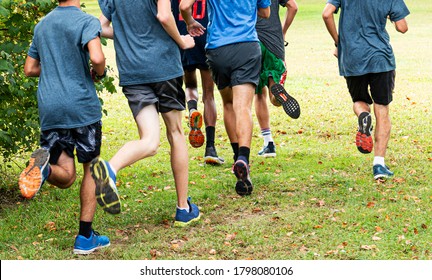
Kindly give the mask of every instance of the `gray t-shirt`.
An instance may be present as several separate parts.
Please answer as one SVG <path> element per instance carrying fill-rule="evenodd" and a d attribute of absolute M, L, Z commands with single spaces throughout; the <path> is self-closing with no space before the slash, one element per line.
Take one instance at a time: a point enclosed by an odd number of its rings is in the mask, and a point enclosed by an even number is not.
<path fill-rule="evenodd" d="M 57 7 L 43 18 L 35 27 L 33 40 L 28 52 L 29 56 L 40 61 L 41 65 L 41 72 L 39 80 L 37 95 L 40 120 L 42 131 L 57 128 L 70 129 L 89 125 L 100 120 L 102 116 L 100 102 L 96 94 L 95 87 L 90 75 L 89 58 L 87 43 L 98 36 L 102 30 L 98 19 L 90 15 L 86 14 L 76 7 Z"/>
<path fill-rule="evenodd" d="M 358 76 L 370 73 L 388 72 L 396 68 L 395 58 L 390 42 L 389 35 L 386 30 L 387 16 L 392 21 L 398 21 L 404 18 L 410 13 L 403 0 L 364 0 L 358 1 L 336 0 L 328 0 L 328 2 L 337 8 L 336 14 L 340 7 L 342 11 L 339 20 L 339 35 L 338 54 L 339 70 L 341 76 Z"/>
<path fill-rule="evenodd" d="M 258 18 L 256 25 L 256 32 L 257 30 L 259 40 L 265 45 L 265 47 L 277 57 L 282 60 L 285 60 L 284 37 L 283 39 L 282 27 L 279 15 L 279 5 L 285 7 L 288 0 L 272 0 L 270 9 L 271 9 L 270 17 L 268 19 Z"/>
<path fill-rule="evenodd" d="M 114 31 L 114 44 L 116 52 L 116 57 L 120 80 L 120 86 L 124 86 L 144 84 L 159 82 L 168 80 L 182 76 L 183 72 L 179 48 L 175 41 L 170 37 L 156 17 L 157 13 L 157 1 L 153 0 L 143 0 L 139 1 L 129 0 L 99 0 L 99 5 L 104 16 L 111 21 Z"/>

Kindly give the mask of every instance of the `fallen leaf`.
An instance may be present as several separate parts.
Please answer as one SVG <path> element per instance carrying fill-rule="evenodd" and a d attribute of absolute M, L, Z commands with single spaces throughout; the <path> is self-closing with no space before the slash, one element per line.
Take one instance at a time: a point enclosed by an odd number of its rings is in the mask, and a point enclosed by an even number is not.
<path fill-rule="evenodd" d="M 252 211 L 252 213 L 258 213 L 262 211 L 260 208 L 254 208 Z"/>
<path fill-rule="evenodd" d="M 374 235 L 372 238 L 372 240 L 377 241 L 381 240 L 381 238 L 377 236 Z"/>
<path fill-rule="evenodd" d="M 368 202 L 367 207 L 367 208 L 371 208 L 375 206 L 375 202 Z"/>
<path fill-rule="evenodd" d="M 414 228 L 414 234 L 418 235 L 416 234 L 418 234 L 418 229 L 416 228 Z"/>
<path fill-rule="evenodd" d="M 215 255 L 216 254 L 216 250 L 215 249 L 211 249 L 209 252 L 210 255 Z"/>
<path fill-rule="evenodd" d="M 226 241 L 230 241 L 234 240 L 237 234 L 238 233 L 235 233 L 231 234 L 227 234 L 225 238 Z"/>
<path fill-rule="evenodd" d="M 383 230 L 381 227 L 377 226 L 375 226 L 375 230 L 378 232 L 382 232 Z"/>

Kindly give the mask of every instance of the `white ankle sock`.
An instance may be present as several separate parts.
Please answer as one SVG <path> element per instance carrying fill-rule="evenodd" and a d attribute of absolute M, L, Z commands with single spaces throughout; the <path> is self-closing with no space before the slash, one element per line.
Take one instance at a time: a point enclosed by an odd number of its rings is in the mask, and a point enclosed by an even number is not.
<path fill-rule="evenodd" d="M 190 210 L 188 206 L 188 208 L 181 208 L 178 206 L 177 205 L 177 209 L 182 210 L 184 210 L 188 212 L 189 214 Z"/>
<path fill-rule="evenodd" d="M 385 166 L 385 162 L 384 157 L 376 156 L 375 156 L 373 161 L 373 165 L 374 165 L 381 164 L 379 165 Z"/>

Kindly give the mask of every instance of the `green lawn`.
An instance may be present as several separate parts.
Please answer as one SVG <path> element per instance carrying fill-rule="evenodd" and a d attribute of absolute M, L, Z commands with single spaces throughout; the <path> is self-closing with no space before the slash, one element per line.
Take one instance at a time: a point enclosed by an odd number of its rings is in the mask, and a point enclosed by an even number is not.
<path fill-rule="evenodd" d="M 253 142 L 251 149 L 251 172 L 255 188 L 252 196 L 240 197 L 234 191 L 235 178 L 231 173 L 232 153 L 222 120 L 221 98 L 217 92 L 218 116 L 216 145 L 219 152 L 228 162 L 221 167 L 203 165 L 204 148 L 189 148 L 189 192 L 204 214 L 200 222 L 188 228 L 180 229 L 172 227 L 176 197 L 169 161 L 169 144 L 163 136 L 158 155 L 139 162 L 119 172 L 118 183 L 123 205 L 121 215 L 111 216 L 98 209 L 93 228 L 111 238 L 111 246 L 87 257 L 74 256 L 72 252 L 73 242 L 78 230 L 79 206 L 79 182 L 67 190 L 61 190 L 47 184 L 31 202 L 21 199 L 16 185 L 1 187 L 0 226 L 0 259 L 109 259 L 122 260 L 157 259 L 204 260 L 273 259 L 310 260 L 389 260 L 432 259 L 431 179 L 432 174 L 431 107 L 432 76 L 430 27 L 432 23 L 432 2 L 428 0 L 405 1 L 412 12 L 408 18 L 409 32 L 399 35 L 389 23 L 388 28 L 397 61 L 396 87 L 391 112 L 393 126 L 386 161 L 396 176 L 386 182 L 374 182 L 372 174 L 372 155 L 359 154 L 354 143 L 357 123 L 344 79 L 338 75 L 337 60 L 332 56 L 333 44 L 320 15 L 326 1 L 310 0 L 297 0 L 299 7 L 298 15 L 288 33 L 289 46 L 286 50 L 288 76 L 285 87 L 300 102 L 302 114 L 296 121 L 287 117 L 281 108 L 270 107 L 272 130 L 277 147 L 277 158 L 264 160 L 256 155 L 262 144 L 259 127 L 255 117 Z M 109 158 L 126 142 L 137 138 L 137 131 L 125 98 L 119 89 L 117 94 L 103 96 L 108 115 L 103 118 L 103 138 L 102 157 Z M 97 1 L 84 1 L 87 12 L 100 16 Z M 116 65 L 111 41 L 104 49 L 109 65 Z M 16 161 L 24 163 L 28 155 Z M 185 117 L 184 126 L 186 135 L 188 131 Z M 165 135 L 163 125 L 161 135 Z"/>

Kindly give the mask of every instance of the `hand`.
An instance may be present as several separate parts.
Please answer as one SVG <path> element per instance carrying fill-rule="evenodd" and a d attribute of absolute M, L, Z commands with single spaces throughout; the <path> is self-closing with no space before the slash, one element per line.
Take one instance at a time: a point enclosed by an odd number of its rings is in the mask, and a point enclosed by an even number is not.
<path fill-rule="evenodd" d="M 181 47 L 183 50 L 192 48 L 196 45 L 195 44 L 194 38 L 189 35 L 182 35 L 181 37 L 183 41 L 183 45 Z"/>
<path fill-rule="evenodd" d="M 106 68 L 103 74 L 102 75 L 98 75 L 94 68 L 92 66 L 90 69 L 90 73 L 92 80 L 96 83 L 100 82 L 106 75 Z"/>
<path fill-rule="evenodd" d="M 333 54 L 337 59 L 338 57 L 338 48 L 336 47 L 333 52 Z"/>
<path fill-rule="evenodd" d="M 194 37 L 203 35 L 205 30 L 206 30 L 200 23 L 195 20 L 192 23 L 187 25 L 187 30 L 190 35 Z"/>

